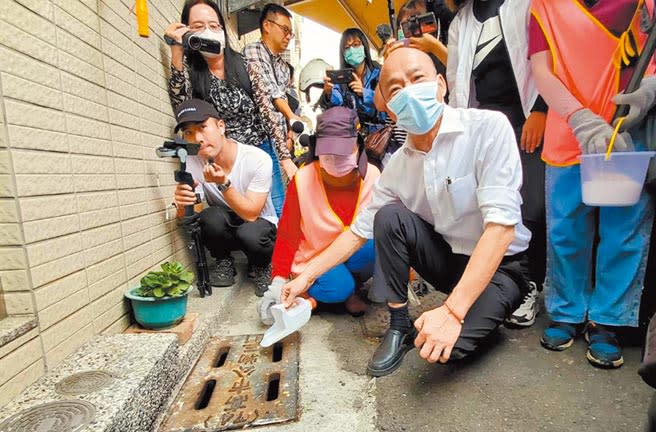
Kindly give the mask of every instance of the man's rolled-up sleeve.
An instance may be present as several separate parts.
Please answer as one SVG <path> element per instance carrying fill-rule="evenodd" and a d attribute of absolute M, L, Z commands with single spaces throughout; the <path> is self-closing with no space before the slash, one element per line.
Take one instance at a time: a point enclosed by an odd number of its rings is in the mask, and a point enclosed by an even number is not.
<path fill-rule="evenodd" d="M 513 129 L 504 114 L 494 113 L 485 130 L 484 138 L 477 149 L 476 170 L 476 175 L 478 183 L 477 192 L 478 204 L 483 216 L 484 224 L 493 223 L 508 226 L 514 226 L 521 222 L 521 209 L 522 199 L 520 193 L 522 182 L 522 167 Z"/>

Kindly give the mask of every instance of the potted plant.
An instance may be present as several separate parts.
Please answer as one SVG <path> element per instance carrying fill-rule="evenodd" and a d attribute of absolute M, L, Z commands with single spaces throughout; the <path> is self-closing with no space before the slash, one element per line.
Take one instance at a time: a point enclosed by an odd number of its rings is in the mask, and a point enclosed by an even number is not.
<path fill-rule="evenodd" d="M 183 265 L 178 262 L 166 262 L 161 265 L 161 271 L 152 271 L 146 274 L 140 281 L 140 285 L 129 290 L 124 294 L 130 300 L 136 321 L 146 329 L 160 329 L 174 326 L 182 320 L 186 313 L 187 295 L 192 289 L 191 283 L 194 278 L 193 272 L 186 270 Z"/>

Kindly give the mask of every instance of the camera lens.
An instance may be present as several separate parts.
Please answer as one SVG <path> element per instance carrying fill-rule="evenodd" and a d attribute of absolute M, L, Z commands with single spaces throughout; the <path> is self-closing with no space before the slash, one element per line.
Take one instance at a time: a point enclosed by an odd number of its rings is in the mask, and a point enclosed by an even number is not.
<path fill-rule="evenodd" d="M 202 44 L 202 39 L 195 35 L 190 35 L 188 39 L 188 44 L 190 48 L 191 49 L 195 50 L 199 50 L 201 48 Z"/>

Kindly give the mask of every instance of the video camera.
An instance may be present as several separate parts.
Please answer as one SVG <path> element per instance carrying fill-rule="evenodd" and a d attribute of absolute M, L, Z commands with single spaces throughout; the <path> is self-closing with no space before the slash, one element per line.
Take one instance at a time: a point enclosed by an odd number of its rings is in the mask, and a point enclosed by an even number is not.
<path fill-rule="evenodd" d="M 183 48 L 196 51 L 202 51 L 211 53 L 220 54 L 222 49 L 221 43 L 215 40 L 201 37 L 198 32 L 189 31 L 182 36 L 182 44 Z M 178 42 L 166 35 L 164 36 L 165 42 L 169 45 L 177 45 Z"/>
<path fill-rule="evenodd" d="M 416 15 L 409 17 L 407 21 L 403 22 L 401 25 L 404 37 L 406 38 L 415 37 L 421 37 L 424 33 L 439 34 L 439 22 L 437 21 L 433 12 L 429 12 L 421 15 Z"/>

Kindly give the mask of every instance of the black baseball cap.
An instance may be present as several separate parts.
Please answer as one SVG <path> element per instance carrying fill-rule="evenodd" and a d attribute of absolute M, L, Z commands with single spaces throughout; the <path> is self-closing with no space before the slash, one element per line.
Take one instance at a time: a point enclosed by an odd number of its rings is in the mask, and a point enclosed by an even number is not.
<path fill-rule="evenodd" d="M 213 105 L 201 99 L 189 99 L 178 105 L 175 110 L 176 125 L 174 131 L 177 133 L 185 124 L 192 123 L 201 123 L 211 117 L 218 119 L 221 119 Z"/>

